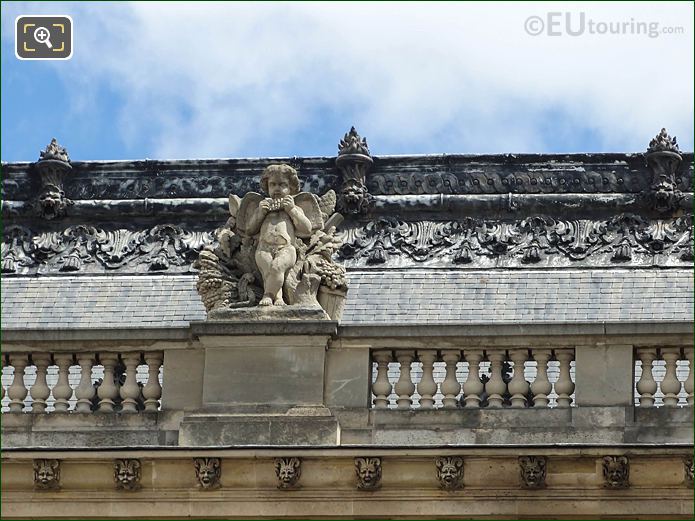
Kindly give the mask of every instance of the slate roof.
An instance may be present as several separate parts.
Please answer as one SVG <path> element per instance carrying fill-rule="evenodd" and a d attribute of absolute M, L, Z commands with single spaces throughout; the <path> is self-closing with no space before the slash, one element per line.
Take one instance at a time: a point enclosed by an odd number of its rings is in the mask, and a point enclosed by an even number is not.
<path fill-rule="evenodd" d="M 477 324 L 622 321 L 693 321 L 693 272 L 685 269 L 502 270 L 496 271 L 408 270 L 349 272 L 350 291 L 341 323 L 345 325 L 376 324 Z M 205 320 L 205 311 L 195 290 L 195 275 L 165 276 L 120 276 L 15 277 L 2 279 L 2 329 L 185 328 L 192 321 Z"/>

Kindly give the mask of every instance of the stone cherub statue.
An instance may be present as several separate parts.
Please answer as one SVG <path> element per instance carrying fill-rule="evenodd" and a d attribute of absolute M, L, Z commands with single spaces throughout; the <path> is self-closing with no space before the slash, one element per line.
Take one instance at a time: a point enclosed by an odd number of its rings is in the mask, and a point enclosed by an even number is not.
<path fill-rule="evenodd" d="M 230 218 L 225 226 L 217 232 L 218 245 L 205 247 L 196 264 L 200 270 L 197 287 L 210 318 L 229 318 L 225 310 L 237 308 L 259 306 L 270 308 L 287 305 L 296 305 L 308 308 L 323 308 L 333 319 L 335 311 L 341 308 L 347 288 L 344 268 L 333 261 L 332 256 L 342 242 L 335 234 L 335 228 L 342 220 L 342 216 L 334 212 L 336 201 L 335 191 L 331 190 L 321 197 L 301 191 L 296 169 L 286 164 L 272 164 L 265 169 L 261 177 L 261 186 L 269 197 L 253 192 L 246 193 L 242 199 L 232 194 L 229 199 Z"/>

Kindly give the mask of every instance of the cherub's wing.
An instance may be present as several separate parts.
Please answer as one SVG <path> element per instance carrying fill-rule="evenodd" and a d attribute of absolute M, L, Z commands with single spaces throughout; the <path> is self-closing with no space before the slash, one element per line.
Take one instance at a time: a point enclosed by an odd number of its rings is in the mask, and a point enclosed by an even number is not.
<path fill-rule="evenodd" d="M 322 196 L 317 198 L 318 200 L 319 207 L 323 215 L 324 221 L 330 217 L 334 213 L 337 199 L 335 191 L 331 189 Z"/>
<path fill-rule="evenodd" d="M 323 219 L 320 207 L 316 198 L 313 194 L 303 192 L 294 196 L 295 204 L 301 208 L 306 216 L 312 224 L 312 231 L 318 230 L 323 228 Z"/>
<path fill-rule="evenodd" d="M 247 192 L 241 200 L 238 208 L 237 215 L 236 230 L 242 235 L 246 235 L 246 227 L 251 217 L 256 210 L 263 199 L 263 195 L 253 192 Z M 230 208 L 232 203 L 230 197 Z"/>
<path fill-rule="evenodd" d="M 232 230 L 236 232 L 236 227 L 237 217 L 241 200 L 238 196 L 234 194 L 229 194 L 229 210 L 230 216 L 227 221 L 226 226 Z"/>
<path fill-rule="evenodd" d="M 238 214 L 239 209 L 241 202 L 241 198 L 234 194 L 229 194 L 229 212 L 232 217 L 236 218 Z"/>

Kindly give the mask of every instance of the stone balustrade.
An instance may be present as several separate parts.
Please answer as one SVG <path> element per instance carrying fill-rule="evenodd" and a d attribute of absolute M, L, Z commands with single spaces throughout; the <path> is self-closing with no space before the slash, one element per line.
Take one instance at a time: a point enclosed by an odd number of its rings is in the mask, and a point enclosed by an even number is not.
<path fill-rule="evenodd" d="M 480 349 L 446 350 L 424 349 L 412 350 L 376 350 L 372 352 L 372 406 L 377 409 L 395 408 L 400 409 L 470 408 L 495 407 L 527 408 L 570 407 L 574 399 L 574 349 L 569 348 L 545 349 Z"/>
<path fill-rule="evenodd" d="M 636 348 L 635 355 L 635 374 L 636 378 L 635 395 L 635 405 L 642 407 L 666 407 L 693 406 L 693 348 L 666 347 L 662 348 L 652 347 Z"/>
<path fill-rule="evenodd" d="M 2 412 L 62 413 L 72 412 L 81 413 L 122 413 L 155 412 L 159 410 L 162 391 L 162 372 L 163 352 L 133 352 L 120 353 L 110 352 L 64 352 L 2 353 Z"/>

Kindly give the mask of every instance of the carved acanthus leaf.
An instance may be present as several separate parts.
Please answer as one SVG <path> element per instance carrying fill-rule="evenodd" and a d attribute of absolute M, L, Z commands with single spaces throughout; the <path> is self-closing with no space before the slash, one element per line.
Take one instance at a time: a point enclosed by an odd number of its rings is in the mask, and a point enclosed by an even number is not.
<path fill-rule="evenodd" d="M 602 255 L 615 262 L 631 260 L 634 254 L 647 255 L 663 254 L 675 256 L 684 261 L 693 259 L 689 239 L 692 235 L 692 224 L 689 217 L 681 217 L 674 220 L 648 220 L 633 214 L 622 214 L 607 220 L 556 220 L 546 216 L 535 216 L 520 221 L 504 222 L 467 218 L 457 221 L 426 221 L 408 222 L 387 218 L 374 220 L 359 228 L 348 230 L 345 234 L 345 241 L 339 252 L 339 257 L 346 260 L 363 260 L 368 264 L 384 263 L 390 260 L 401 264 L 405 258 L 416 262 L 443 261 L 448 259 L 455 264 L 466 264 L 482 259 L 506 259 L 523 263 L 536 263 L 551 257 L 568 259 L 573 262 L 583 261 L 594 255 Z"/>

